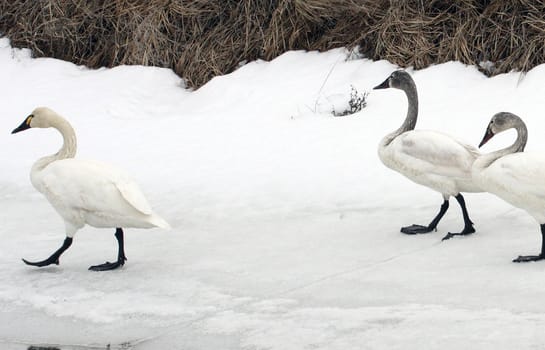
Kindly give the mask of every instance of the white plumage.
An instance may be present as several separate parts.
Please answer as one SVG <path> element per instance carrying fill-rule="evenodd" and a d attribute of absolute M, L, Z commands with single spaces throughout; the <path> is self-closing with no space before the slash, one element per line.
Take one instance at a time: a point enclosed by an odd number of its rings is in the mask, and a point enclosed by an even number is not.
<path fill-rule="evenodd" d="M 545 223 L 545 163 L 544 154 L 525 152 L 506 155 L 493 162 L 490 166 L 481 168 L 479 163 L 476 164 L 474 173 L 475 181 L 481 185 L 486 191 L 497 195 L 501 198 L 515 206 L 525 210 L 536 219 L 539 223 Z"/>
<path fill-rule="evenodd" d="M 476 160 L 472 168 L 472 175 L 475 182 L 485 190 L 496 195 L 511 204 L 526 211 L 537 220 L 541 227 L 542 239 L 541 253 L 538 255 L 520 256 L 513 261 L 522 262 L 540 260 L 545 258 L 545 156 L 541 153 L 529 153 L 523 152 L 527 141 L 527 129 L 525 123 L 516 115 L 506 112 L 501 112 L 493 116 L 489 124 L 480 146 L 484 144 L 496 134 L 512 128 L 517 130 L 517 139 L 510 147 L 483 155 Z"/>
<path fill-rule="evenodd" d="M 480 192 L 479 188 L 474 184 L 471 178 L 471 167 L 474 161 L 479 155 L 478 151 L 474 148 L 439 132 L 424 130 L 412 130 L 403 133 L 393 139 L 390 143 L 386 144 L 387 138 L 383 139 L 379 147 L 379 156 L 384 164 L 415 182 L 430 188 L 446 196 L 455 196 L 461 192 Z"/>
<path fill-rule="evenodd" d="M 418 113 L 418 100 L 416 87 L 410 75 L 404 71 L 395 71 L 381 84 L 374 89 L 395 88 L 403 90 L 406 94 L 409 102 L 408 111 L 405 121 L 399 129 L 385 136 L 379 144 L 378 153 L 381 160 L 386 166 L 402 174 L 413 181 L 441 193 L 443 197 L 443 203 L 438 214 L 427 226 L 419 225 L 413 225 L 401 228 L 401 232 L 409 234 L 427 233 L 433 231 L 449 206 L 448 199 L 454 195 L 461 207 L 464 220 L 464 229 L 459 233 L 448 233 L 443 239 L 447 239 L 455 235 L 466 235 L 475 232 L 467 211 L 464 198 L 460 192 L 479 192 L 483 191 L 473 182 L 471 175 L 471 168 L 474 161 L 480 154 L 477 149 L 440 132 L 423 130 L 414 130 Z"/>
<path fill-rule="evenodd" d="M 13 133 L 19 132 L 32 127 L 44 128 L 53 127 L 63 135 L 63 146 L 56 154 L 40 158 L 31 168 L 31 181 L 34 187 L 44 195 L 64 220 L 67 239 L 61 249 L 44 261 L 33 263 L 24 260 L 28 265 L 43 266 L 58 262 L 60 254 L 69 247 L 76 232 L 86 224 L 101 228 L 115 228 L 120 250 L 117 263 L 108 263 L 91 267 L 94 270 L 105 270 L 122 266 L 125 260 L 123 248 L 123 234 L 122 227 L 143 228 L 159 227 L 169 229 L 169 224 L 154 212 L 137 185 L 127 174 L 113 166 L 95 161 L 75 159 L 77 144 L 74 130 L 66 120 L 50 109 L 43 107 L 35 109 Z"/>
<path fill-rule="evenodd" d="M 151 207 L 135 182 L 128 177 L 124 172 L 108 164 L 87 160 L 71 159 L 56 160 L 41 170 L 33 169 L 31 179 L 33 186 L 44 195 L 65 221 L 67 226 L 66 235 L 71 237 L 86 224 L 100 228 L 119 227 L 149 228 L 156 227 L 169 228 L 168 224 L 152 211 Z"/>

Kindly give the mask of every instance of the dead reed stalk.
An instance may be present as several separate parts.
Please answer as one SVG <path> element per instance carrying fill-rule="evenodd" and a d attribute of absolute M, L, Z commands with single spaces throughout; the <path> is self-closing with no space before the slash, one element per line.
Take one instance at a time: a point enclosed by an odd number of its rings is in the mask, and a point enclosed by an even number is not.
<path fill-rule="evenodd" d="M 499 1 L 495 0 L 409 0 L 405 1 L 381 0 L 160 0 L 0 0 L 0 33 L 10 38 L 13 46 L 30 48 L 35 56 L 54 57 L 93 67 L 138 64 L 173 68 L 191 87 L 198 88 L 215 76 L 233 71 L 243 62 L 258 59 L 270 60 L 288 50 L 326 50 L 337 47 L 357 47 L 364 56 L 374 59 L 386 59 L 402 67 L 413 66 L 417 69 L 452 60 L 479 66 L 484 61 L 494 62 L 482 69 L 490 75 L 511 71 L 526 71 L 545 61 L 545 2 L 534 0 Z"/>

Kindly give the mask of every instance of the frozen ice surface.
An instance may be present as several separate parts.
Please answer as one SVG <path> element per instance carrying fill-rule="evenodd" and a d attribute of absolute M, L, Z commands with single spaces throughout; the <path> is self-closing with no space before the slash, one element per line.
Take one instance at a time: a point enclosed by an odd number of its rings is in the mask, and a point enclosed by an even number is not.
<path fill-rule="evenodd" d="M 289 52 L 270 62 L 250 62 L 229 75 L 215 78 L 199 90 L 189 91 L 171 70 L 136 66 L 91 70 L 54 59 L 32 59 L 26 50 L 13 50 L 6 39 L 0 40 L 0 71 L 2 172 L 0 178 L 0 349 L 19 350 L 34 344 L 69 349 L 237 349 L 487 349 L 540 348 L 545 342 L 545 264 L 512 264 L 513 256 L 538 252 L 540 241 L 538 226 L 529 215 L 488 194 L 468 194 L 465 199 L 478 232 L 471 236 L 440 242 L 444 233 L 462 228 L 461 214 L 454 202 L 436 233 L 412 237 L 398 233 L 402 225 L 429 223 L 443 198 L 382 166 L 375 152 L 380 138 L 400 125 L 407 111 L 404 93 L 394 90 L 371 91 L 366 108 L 354 115 L 338 118 L 307 106 L 317 106 L 317 96 L 349 97 L 350 84 L 365 92 L 384 80 L 396 67 L 384 61 L 346 60 L 347 51 Z M 122 269 L 105 273 L 87 272 L 88 266 L 113 259 L 117 251 L 113 231 L 88 227 L 77 233 L 73 246 L 62 256 L 60 265 L 39 269 L 24 265 L 20 258 L 44 259 L 64 240 L 62 220 L 39 193 L 32 188 L 28 176 L 32 164 L 38 157 L 55 152 L 62 142 L 54 130 L 31 130 L 15 135 L 9 134 L 36 106 L 47 105 L 69 119 L 78 134 L 78 156 L 110 162 L 126 169 L 139 183 L 155 210 L 174 226 L 172 230 L 126 230 L 127 263 Z M 419 90 L 421 108 L 417 128 L 441 130 L 475 145 L 480 139 L 491 116 L 501 110 L 516 112 L 527 122 L 530 133 L 527 149 L 545 149 L 545 140 L 538 135 L 543 126 L 545 68 L 539 66 L 523 77 L 515 73 L 486 78 L 474 68 L 451 62 L 412 73 Z M 498 136 L 483 149 L 487 152 L 512 142 L 513 133 Z"/>

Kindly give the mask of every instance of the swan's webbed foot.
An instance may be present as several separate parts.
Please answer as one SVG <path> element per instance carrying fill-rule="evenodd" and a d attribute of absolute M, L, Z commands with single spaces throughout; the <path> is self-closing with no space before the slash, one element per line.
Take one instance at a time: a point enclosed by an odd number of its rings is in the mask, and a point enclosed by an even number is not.
<path fill-rule="evenodd" d="M 117 261 L 112 263 L 108 262 L 98 265 L 94 265 L 90 267 L 89 266 L 89 270 L 94 271 L 104 271 L 113 270 L 118 268 L 124 265 L 126 258 L 122 258 Z"/>
<path fill-rule="evenodd" d="M 519 256 L 515 259 L 512 261 L 518 263 L 525 262 L 529 262 L 543 260 L 545 259 L 545 222 L 544 224 L 540 224 L 540 226 L 542 237 L 542 242 L 541 253 L 538 255 Z"/>
<path fill-rule="evenodd" d="M 428 226 L 419 225 L 415 224 L 406 227 L 402 227 L 400 231 L 403 233 L 410 235 L 423 234 L 428 233 L 433 231 L 437 231 L 436 229 L 437 225 L 449 207 L 449 203 L 447 199 L 445 199 L 442 204 L 438 213 L 433 219 Z"/>
<path fill-rule="evenodd" d="M 124 243 L 123 232 L 122 228 L 116 228 L 115 236 L 118 242 L 118 256 L 117 261 L 112 263 L 108 262 L 104 263 L 105 264 L 96 265 L 89 267 L 89 270 L 94 271 L 104 271 L 113 270 L 118 268 L 124 265 L 125 261 L 127 260 L 125 255 L 124 248 Z"/>
<path fill-rule="evenodd" d="M 435 228 L 428 226 L 414 224 L 406 227 L 402 227 L 400 231 L 403 233 L 410 235 L 423 234 L 436 230 Z"/>
<path fill-rule="evenodd" d="M 33 262 L 27 260 L 23 258 L 22 257 L 22 261 L 26 264 L 31 266 L 42 267 L 47 266 L 53 264 L 59 265 L 59 259 L 58 257 L 53 255 L 53 256 L 41 261 Z"/>
<path fill-rule="evenodd" d="M 523 256 L 519 256 L 515 259 L 512 261 L 517 263 L 524 262 L 529 262 L 543 260 L 545 259 L 545 255 L 541 254 L 539 255 L 533 255 Z"/>
<path fill-rule="evenodd" d="M 461 232 L 457 233 L 453 233 L 449 232 L 442 238 L 442 241 L 447 240 L 455 236 L 466 236 L 476 232 L 473 226 L 473 222 L 470 220 L 465 203 L 464 197 L 460 193 L 455 196 L 455 197 L 459 204 L 461 208 L 463 216 L 464 222 L 464 228 Z"/>
<path fill-rule="evenodd" d="M 466 236 L 476 232 L 473 226 L 471 225 L 472 226 L 465 227 L 462 231 L 458 233 L 454 233 L 448 232 L 442 239 L 442 241 L 447 240 L 455 236 Z"/>
<path fill-rule="evenodd" d="M 31 262 L 25 259 L 22 259 L 25 264 L 38 267 L 42 267 L 47 266 L 53 264 L 59 265 L 59 259 L 61 255 L 65 250 L 69 248 L 72 243 L 73 239 L 70 237 L 66 237 L 63 243 L 63 245 L 48 258 L 44 260 L 35 262 Z"/>

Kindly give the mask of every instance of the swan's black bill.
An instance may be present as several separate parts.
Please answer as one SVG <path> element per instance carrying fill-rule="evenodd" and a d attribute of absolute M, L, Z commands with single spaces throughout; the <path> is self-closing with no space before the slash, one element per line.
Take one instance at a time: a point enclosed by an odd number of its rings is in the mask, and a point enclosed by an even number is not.
<path fill-rule="evenodd" d="M 18 133 L 18 132 L 26 130 L 30 128 L 30 122 L 32 118 L 32 116 L 29 116 L 16 128 L 12 131 L 12 134 Z"/>
<path fill-rule="evenodd" d="M 483 138 L 478 147 L 480 148 L 481 147 L 491 139 L 495 134 L 488 128 L 487 128 L 486 132 Z"/>
<path fill-rule="evenodd" d="M 387 79 L 379 85 L 378 85 L 372 89 L 385 89 L 390 87 L 389 82 L 389 78 Z"/>

